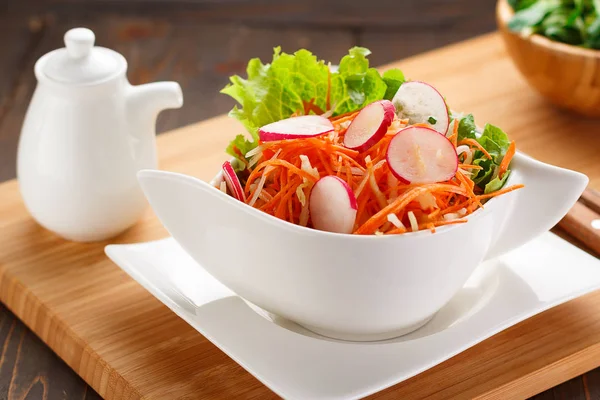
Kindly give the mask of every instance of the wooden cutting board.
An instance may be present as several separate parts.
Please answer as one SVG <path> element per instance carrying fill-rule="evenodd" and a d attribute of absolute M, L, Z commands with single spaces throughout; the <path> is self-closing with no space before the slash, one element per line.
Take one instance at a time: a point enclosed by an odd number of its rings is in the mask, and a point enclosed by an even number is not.
<path fill-rule="evenodd" d="M 39 227 L 28 215 L 20 199 L 17 182 L 0 184 L 0 299 L 101 395 L 108 399 L 171 398 L 272 398 L 276 396 L 133 281 L 104 255 L 103 248 L 108 243 L 80 244 L 65 241 Z M 479 397 L 501 399 L 524 398 L 556 385 L 600 365 L 600 291 L 545 312 L 493 337 L 428 371 L 373 396 L 377 398 L 404 398 L 454 399 Z M 520 149 L 541 160 L 587 173 L 593 188 L 600 189 L 600 124 L 596 121 L 580 119 L 550 106 L 528 88 L 508 59 L 499 36 L 492 34 L 395 63 L 410 77 L 431 82 L 446 96 L 453 110 L 473 112 L 478 123 L 490 122 L 503 127 L 517 142 Z M 209 180 L 226 157 L 223 150 L 232 136 L 243 130 L 238 123 L 226 117 L 218 117 L 160 136 L 158 140 L 161 168 L 190 174 Z M 109 243 L 129 243 L 163 238 L 167 234 L 149 209 L 143 220 L 130 230 Z"/>

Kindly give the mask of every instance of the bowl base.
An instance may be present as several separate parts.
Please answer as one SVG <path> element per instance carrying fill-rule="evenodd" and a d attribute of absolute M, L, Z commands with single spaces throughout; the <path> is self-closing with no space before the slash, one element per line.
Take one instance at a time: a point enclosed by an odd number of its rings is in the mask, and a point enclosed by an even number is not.
<path fill-rule="evenodd" d="M 417 330 L 429 322 L 435 314 L 434 314 L 422 320 L 408 326 L 396 330 L 379 333 L 359 334 L 344 332 L 334 331 L 304 324 L 298 324 L 316 334 L 333 339 L 348 341 L 368 342 L 369 341 L 381 341 L 396 338 L 408 334 Z"/>

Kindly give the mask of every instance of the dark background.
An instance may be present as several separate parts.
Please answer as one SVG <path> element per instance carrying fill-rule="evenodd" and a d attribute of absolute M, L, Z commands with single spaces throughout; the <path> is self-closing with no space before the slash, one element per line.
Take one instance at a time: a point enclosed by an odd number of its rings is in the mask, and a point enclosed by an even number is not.
<path fill-rule="evenodd" d="M 0 0 L 0 182 L 15 177 L 16 148 L 21 124 L 36 83 L 33 71 L 34 62 L 48 51 L 64 46 L 62 37 L 68 29 L 81 25 L 95 31 L 97 45 L 111 48 L 123 54 L 129 63 L 128 76 L 132 85 L 162 80 L 177 80 L 183 88 L 185 104 L 182 109 L 163 112 L 158 119 L 157 132 L 169 130 L 226 112 L 233 106 L 233 100 L 217 92 L 227 83 L 230 74 L 243 74 L 247 60 L 257 56 L 264 60 L 270 59 L 273 46 L 281 45 L 287 53 L 306 47 L 323 59 L 336 62 L 354 45 L 366 46 L 374 52 L 370 58 L 374 65 L 379 65 L 495 30 L 494 14 L 495 0 L 343 0 L 327 1 L 305 0 L 262 1 L 248 0 L 126 1 L 74 0 L 68 1 Z M 96 394 L 9 311 L 0 304 L 0 399 L 99 399 Z M 596 370 L 539 395 L 535 399 L 600 399 L 600 371 Z"/>

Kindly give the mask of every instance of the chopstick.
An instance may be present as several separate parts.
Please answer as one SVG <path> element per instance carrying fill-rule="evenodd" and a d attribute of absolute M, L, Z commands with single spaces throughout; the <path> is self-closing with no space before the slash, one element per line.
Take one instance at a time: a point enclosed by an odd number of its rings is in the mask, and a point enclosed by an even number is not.
<path fill-rule="evenodd" d="M 570 235 L 584 244 L 598 255 L 600 255 L 600 193 L 591 189 L 586 189 L 580 198 L 564 218 L 559 222 L 558 226 L 560 227 Z"/>
<path fill-rule="evenodd" d="M 595 212 L 600 214 L 600 192 L 590 189 L 586 189 L 580 198 L 588 207 L 595 211 Z"/>

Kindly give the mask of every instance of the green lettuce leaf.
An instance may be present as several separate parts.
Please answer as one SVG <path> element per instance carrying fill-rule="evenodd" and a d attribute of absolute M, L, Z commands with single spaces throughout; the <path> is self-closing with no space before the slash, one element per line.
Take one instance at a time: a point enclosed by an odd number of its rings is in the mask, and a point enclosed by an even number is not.
<path fill-rule="evenodd" d="M 490 193 L 498 190 L 502 188 L 508 178 L 509 172 L 505 173 L 502 179 L 494 178 L 495 172 L 499 167 L 506 152 L 510 144 L 508 137 L 500 128 L 487 123 L 480 137 L 476 135 L 476 126 L 472 115 L 468 115 L 459 122 L 459 141 L 461 137 L 461 125 L 464 137 L 474 137 L 481 145 L 492 157 L 490 160 L 482 151 L 475 151 L 472 163 L 483 168 L 472 177 L 475 184 L 485 191 L 483 193 Z"/>
<path fill-rule="evenodd" d="M 540 24 L 549 13 L 560 5 L 560 0 L 540 0 L 524 8 L 523 8 L 516 12 L 508 23 L 509 29 L 519 32 L 526 28 L 530 28 Z"/>
<path fill-rule="evenodd" d="M 484 189 L 484 193 L 487 194 L 494 192 L 501 189 L 504 185 L 510 174 L 510 170 L 507 170 L 503 175 L 501 179 L 497 177 L 491 180 L 486 184 Z"/>
<path fill-rule="evenodd" d="M 488 152 L 492 157 L 495 163 L 499 165 L 510 144 L 508 137 L 500 128 L 490 124 L 486 124 L 481 136 L 477 140 Z"/>
<path fill-rule="evenodd" d="M 594 19 L 589 25 L 586 29 L 586 42 L 584 43 L 585 47 L 600 49 L 600 16 Z"/>
<path fill-rule="evenodd" d="M 383 80 L 387 87 L 386 92 L 383 99 L 392 100 L 401 85 L 405 82 L 405 78 L 403 72 L 398 69 L 391 69 L 384 72 L 383 76 Z"/>
<path fill-rule="evenodd" d="M 473 164 L 482 167 L 483 169 L 478 171 L 477 175 L 472 178 L 475 184 L 482 188 L 489 182 L 492 176 L 493 170 L 495 165 L 493 161 L 484 156 L 482 152 L 476 152 L 476 155 L 480 154 L 481 156 L 473 161 Z"/>
<path fill-rule="evenodd" d="M 257 58 L 250 60 L 247 66 L 247 78 L 232 76 L 229 84 L 221 92 L 230 96 L 240 104 L 231 110 L 229 115 L 242 123 L 250 135 L 251 141 L 239 135 L 228 147 L 227 152 L 235 157 L 242 158 L 248 151 L 257 146 L 259 140 L 258 129 L 262 126 L 289 117 L 295 113 L 303 114 L 310 104 L 313 109 L 324 112 L 333 107 L 333 116 L 355 111 L 373 102 L 393 95 L 405 78 L 400 70 L 391 70 L 382 77 L 376 69 L 370 68 L 367 56 L 371 53 L 367 48 L 354 47 L 341 60 L 337 71 L 331 73 L 329 66 L 308 51 L 303 49 L 291 54 L 283 53 L 279 47 L 274 49 L 272 63 L 264 64 Z"/>
<path fill-rule="evenodd" d="M 255 142 L 248 140 L 245 135 L 240 134 L 235 137 L 233 141 L 232 140 L 226 149 L 227 153 L 241 160 L 245 157 L 243 156 L 247 153 L 252 149 L 256 147 Z"/>
<path fill-rule="evenodd" d="M 600 22 L 596 22 L 600 16 L 600 0 L 508 0 L 515 11 L 514 15 L 508 25 L 512 30 L 528 34 L 541 34 L 552 40 L 574 45 L 597 49 L 600 48 L 600 39 L 598 35 L 600 26 Z"/>
<path fill-rule="evenodd" d="M 242 107 L 235 106 L 228 115 L 239 120 L 250 134 L 252 141 L 244 140 L 239 136 L 228 146 L 227 152 L 233 156 L 239 158 L 257 145 L 258 141 L 258 128 L 262 126 L 288 117 L 297 111 L 304 109 L 304 102 L 312 101 L 318 107 L 325 110 L 327 103 L 327 86 L 329 70 L 327 65 L 319 60 L 307 50 L 300 50 L 293 55 L 282 53 L 278 46 L 274 51 L 272 64 L 263 64 L 258 58 L 250 59 L 247 68 L 247 80 L 236 75 L 230 78 L 231 83 L 220 92 L 232 96 Z"/>
<path fill-rule="evenodd" d="M 508 4 L 514 9 L 512 10 L 517 10 L 519 6 L 520 1 L 518 0 L 508 0 Z"/>
<path fill-rule="evenodd" d="M 508 0 L 509 6 L 510 4 L 514 11 L 518 11 L 520 10 L 528 7 L 540 0 Z"/>
<path fill-rule="evenodd" d="M 476 139 L 476 133 L 477 129 L 475 124 L 473 114 L 469 114 L 462 118 L 459 123 L 458 130 L 458 141 L 460 141 L 467 138 Z"/>
<path fill-rule="evenodd" d="M 387 86 L 377 70 L 373 68 L 369 68 L 369 63 L 366 57 L 371 53 L 368 49 L 360 47 L 355 47 L 350 50 L 348 55 L 344 56 L 340 62 L 339 67 L 337 72 L 331 74 L 331 104 L 336 107 L 333 115 L 338 115 L 354 111 L 359 109 L 374 101 L 383 99 L 387 89 Z"/>
<path fill-rule="evenodd" d="M 338 72 L 343 75 L 352 75 L 366 72 L 369 67 L 369 62 L 367 56 L 371 54 L 371 51 L 365 48 L 355 46 L 349 50 L 349 54 L 343 57 L 339 64 Z"/>

